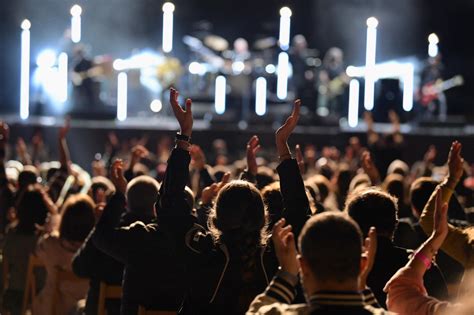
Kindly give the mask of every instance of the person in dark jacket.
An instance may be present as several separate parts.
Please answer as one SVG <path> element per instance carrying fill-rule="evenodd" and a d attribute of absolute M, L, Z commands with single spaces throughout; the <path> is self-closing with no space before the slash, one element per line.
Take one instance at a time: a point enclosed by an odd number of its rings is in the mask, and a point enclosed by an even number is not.
<path fill-rule="evenodd" d="M 226 184 L 218 193 L 215 204 L 210 213 L 208 220 L 209 231 L 195 223 L 186 234 L 187 257 L 190 282 L 183 313 L 188 314 L 243 314 L 257 294 L 263 291 L 277 270 L 278 264 L 272 248 L 267 245 L 267 215 L 261 194 L 255 186 L 247 181 L 237 180 Z M 293 227 L 297 236 L 310 214 L 309 204 L 296 160 L 292 158 L 286 141 L 298 122 L 300 103 L 298 99 L 291 115 L 282 127 L 276 133 L 277 150 L 281 161 L 278 170 L 284 207 L 283 216 Z M 175 111 L 181 110 L 175 101 Z M 183 160 L 182 168 L 188 168 Z"/>
<path fill-rule="evenodd" d="M 373 225 L 377 230 L 377 249 L 374 266 L 367 280 L 367 284 L 372 290 L 379 303 L 385 308 L 386 294 L 383 289 L 388 280 L 402 267 L 407 263 L 409 257 L 409 253 L 406 249 L 395 246 L 392 241 L 394 232 L 398 221 L 397 214 L 397 202 L 396 198 L 376 187 L 371 187 L 363 189 L 355 190 L 348 198 L 346 202 L 345 210 L 359 225 L 365 237 Z M 425 274 L 425 285 L 430 295 L 442 299 L 447 297 L 447 288 L 443 276 L 436 265 Z"/>
<path fill-rule="evenodd" d="M 126 199 L 124 194 L 127 186 L 126 180 L 123 175 L 123 163 L 119 160 L 112 165 L 112 178 L 117 190 L 105 208 L 101 217 L 96 226 L 92 241 L 100 250 L 122 263 L 125 267 L 123 278 L 123 290 L 121 310 L 121 315 L 137 314 L 140 305 L 148 309 L 154 309 L 170 311 L 178 311 L 184 296 L 184 262 L 178 259 L 178 249 L 175 245 L 174 228 L 173 223 L 180 218 L 165 210 L 170 208 L 184 209 L 185 212 L 190 213 L 189 205 L 184 201 L 180 205 L 172 202 L 170 206 L 156 207 L 157 222 L 149 224 L 139 221 L 127 226 L 119 226 L 120 219 L 125 210 Z M 160 192 L 160 204 L 165 205 L 170 198 L 164 188 L 174 186 L 166 183 L 186 177 L 179 172 L 188 174 L 188 170 L 177 169 L 175 160 L 186 159 L 185 153 L 175 149 L 170 158 L 167 173 Z M 175 175 L 170 177 L 168 172 Z M 133 204 L 128 204 L 131 209 Z M 142 198 L 148 197 L 142 194 Z"/>
<path fill-rule="evenodd" d="M 95 234 L 96 229 L 93 229 L 83 245 L 78 251 L 73 259 L 72 266 L 74 272 L 77 276 L 90 279 L 90 285 L 86 301 L 84 312 L 87 315 L 95 315 L 98 311 L 98 302 L 101 282 L 111 285 L 122 285 L 123 263 L 101 251 L 95 246 L 92 240 Z M 157 181 L 151 177 L 147 176 L 139 176 L 131 181 L 127 186 L 126 194 L 128 205 L 126 212 L 122 216 L 119 226 L 127 226 L 137 221 L 143 222 L 145 224 L 151 223 L 155 217 L 154 204 L 158 196 L 159 189 L 159 185 Z M 108 314 L 119 314 L 120 310 L 120 300 L 106 301 L 106 307 Z"/>

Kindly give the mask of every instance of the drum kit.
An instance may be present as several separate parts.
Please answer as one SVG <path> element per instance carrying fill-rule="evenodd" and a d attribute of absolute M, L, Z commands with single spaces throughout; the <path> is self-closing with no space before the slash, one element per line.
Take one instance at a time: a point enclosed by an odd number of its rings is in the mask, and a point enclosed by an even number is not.
<path fill-rule="evenodd" d="M 216 78 L 220 75 L 226 76 L 233 95 L 245 93 L 246 90 L 250 90 L 252 82 L 258 76 L 268 76 L 270 73 L 265 70 L 266 65 L 271 64 L 274 59 L 277 46 L 277 39 L 273 37 L 265 37 L 254 42 L 252 52 L 248 51 L 247 42 L 242 39 L 237 39 L 232 50 L 228 41 L 223 37 L 213 34 L 209 34 L 199 38 L 189 35 L 183 36 L 183 42 L 191 52 L 192 56 L 191 60 L 187 65 L 186 84 L 186 89 L 189 94 L 204 98 L 211 99 L 214 95 L 214 86 Z"/>

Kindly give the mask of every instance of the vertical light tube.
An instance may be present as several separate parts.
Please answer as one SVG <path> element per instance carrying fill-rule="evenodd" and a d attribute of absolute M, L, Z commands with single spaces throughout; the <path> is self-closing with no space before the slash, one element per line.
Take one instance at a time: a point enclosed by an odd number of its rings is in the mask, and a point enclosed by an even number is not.
<path fill-rule="evenodd" d="M 81 19 L 82 9 L 79 5 L 75 4 L 77 5 L 72 6 L 70 10 L 71 16 L 71 38 L 72 42 L 77 43 L 81 42 Z"/>
<path fill-rule="evenodd" d="M 30 76 L 30 32 L 31 24 L 29 20 L 24 19 L 21 25 L 22 30 L 21 37 L 21 62 L 20 85 L 20 116 L 23 120 L 29 118 L 29 98 Z"/>
<path fill-rule="evenodd" d="M 349 95 L 348 116 L 348 125 L 353 128 L 357 126 L 358 122 L 359 108 L 359 82 L 357 79 L 353 79 L 350 81 L 349 90 Z"/>
<path fill-rule="evenodd" d="M 287 99 L 288 89 L 289 63 L 289 57 L 287 53 L 285 52 L 281 52 L 278 57 L 277 76 L 277 97 L 281 100 Z"/>
<path fill-rule="evenodd" d="M 279 44 L 281 49 L 285 51 L 288 50 L 290 41 L 290 31 L 291 19 L 292 11 L 287 7 L 282 7 L 280 10 L 280 18 L 279 39 Z"/>
<path fill-rule="evenodd" d="M 220 115 L 224 113 L 226 109 L 226 78 L 221 75 L 216 78 L 215 83 L 215 109 L 216 113 Z"/>
<path fill-rule="evenodd" d="M 377 31 L 378 21 L 375 17 L 371 17 L 367 19 L 367 35 L 366 52 L 365 81 L 364 102 L 364 106 L 366 110 L 372 110 L 374 106 L 375 80 L 376 81 L 375 65 L 376 59 L 376 45 Z"/>
<path fill-rule="evenodd" d="M 262 116 L 266 113 L 267 99 L 266 101 L 267 86 L 267 82 L 265 78 L 263 77 L 258 77 L 256 81 L 256 94 L 255 107 L 255 111 L 258 116 Z"/>
<path fill-rule="evenodd" d="M 428 50 L 428 55 L 433 58 L 437 56 L 439 51 L 438 48 L 439 39 L 437 35 L 435 33 L 431 33 L 428 37 L 428 43 L 429 41 Z"/>
<path fill-rule="evenodd" d="M 67 53 L 63 52 L 59 55 L 58 59 L 58 63 L 59 85 L 59 101 L 62 102 L 66 102 L 68 97 L 68 58 Z"/>
<path fill-rule="evenodd" d="M 163 12 L 163 17 L 162 40 L 162 48 L 165 53 L 168 53 L 172 51 L 173 45 L 173 13 L 175 9 L 175 8 L 174 4 L 170 2 L 165 2 L 162 8 Z"/>
<path fill-rule="evenodd" d="M 403 100 L 402 105 L 404 110 L 408 112 L 412 110 L 413 109 L 413 105 L 414 83 L 414 68 L 413 64 L 406 64 L 405 66 L 403 80 Z"/>
<path fill-rule="evenodd" d="M 121 72 L 118 74 L 117 95 L 117 120 L 122 121 L 124 121 L 127 117 L 127 92 L 128 84 L 127 79 L 127 75 L 125 72 Z"/>

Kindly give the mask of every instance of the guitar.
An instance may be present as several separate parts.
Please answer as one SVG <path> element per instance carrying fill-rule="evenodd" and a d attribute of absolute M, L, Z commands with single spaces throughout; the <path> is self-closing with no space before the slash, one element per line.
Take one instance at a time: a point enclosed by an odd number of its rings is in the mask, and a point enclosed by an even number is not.
<path fill-rule="evenodd" d="M 458 86 L 462 86 L 464 84 L 464 80 L 461 75 L 457 75 L 445 81 L 439 80 L 425 84 L 421 89 L 419 95 L 419 100 L 420 104 L 426 107 L 432 102 L 438 99 L 438 95 L 442 92 Z"/>

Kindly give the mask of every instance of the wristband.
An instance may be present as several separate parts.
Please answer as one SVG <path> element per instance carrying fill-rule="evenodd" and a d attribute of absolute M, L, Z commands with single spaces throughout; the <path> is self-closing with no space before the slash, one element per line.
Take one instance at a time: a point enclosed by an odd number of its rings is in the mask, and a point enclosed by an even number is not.
<path fill-rule="evenodd" d="M 432 262 L 427 256 L 422 253 L 422 252 L 419 251 L 415 253 L 414 258 L 419 260 L 425 265 L 426 269 L 430 269 Z"/>
<path fill-rule="evenodd" d="M 191 137 L 184 135 L 178 132 L 176 134 L 176 140 L 184 141 L 186 142 L 190 142 L 191 138 Z"/>

